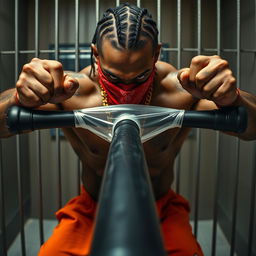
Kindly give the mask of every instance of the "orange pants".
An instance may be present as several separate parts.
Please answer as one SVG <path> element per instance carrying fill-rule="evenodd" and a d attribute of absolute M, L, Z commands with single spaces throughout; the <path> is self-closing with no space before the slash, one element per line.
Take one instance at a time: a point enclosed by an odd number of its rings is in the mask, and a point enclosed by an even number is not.
<path fill-rule="evenodd" d="M 46 243 L 42 246 L 38 255 L 43 256 L 65 256 L 69 255 L 78 256 L 84 256 L 88 255 L 92 237 L 93 222 L 97 204 L 83 188 L 82 193 L 73 199 L 63 208 L 59 210 L 56 214 L 59 223 L 55 228 L 52 235 Z M 203 254 L 201 249 L 194 236 L 193 236 L 191 227 L 189 223 L 189 203 L 182 197 L 171 190 L 163 197 L 156 201 L 157 209 L 160 218 L 165 247 L 169 255 L 176 256 L 202 256 Z"/>

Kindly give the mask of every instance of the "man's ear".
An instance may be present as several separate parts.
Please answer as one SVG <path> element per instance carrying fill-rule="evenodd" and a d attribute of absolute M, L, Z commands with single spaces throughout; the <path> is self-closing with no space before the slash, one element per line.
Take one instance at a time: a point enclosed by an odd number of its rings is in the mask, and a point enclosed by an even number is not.
<path fill-rule="evenodd" d="M 159 43 L 156 48 L 154 58 L 155 62 L 157 62 L 159 58 L 161 50 L 162 45 L 163 44 Z"/>
<path fill-rule="evenodd" d="M 91 51 L 93 52 L 93 56 L 95 57 L 96 64 L 98 61 L 99 55 L 98 50 L 95 44 L 91 44 Z"/>

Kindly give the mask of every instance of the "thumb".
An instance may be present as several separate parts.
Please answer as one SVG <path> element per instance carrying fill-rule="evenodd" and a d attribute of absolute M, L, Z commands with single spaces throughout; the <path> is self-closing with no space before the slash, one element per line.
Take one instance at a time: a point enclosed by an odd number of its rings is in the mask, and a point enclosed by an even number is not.
<path fill-rule="evenodd" d="M 180 70 L 179 69 L 177 76 L 178 79 L 180 83 L 183 87 L 185 87 L 189 85 L 189 73 L 190 69 L 188 68 L 184 68 Z"/>
<path fill-rule="evenodd" d="M 71 93 L 71 94 L 75 92 L 78 88 L 79 87 L 79 83 L 78 80 L 68 75 L 65 75 L 64 80 L 64 84 L 63 82 L 65 92 L 69 94 Z"/>

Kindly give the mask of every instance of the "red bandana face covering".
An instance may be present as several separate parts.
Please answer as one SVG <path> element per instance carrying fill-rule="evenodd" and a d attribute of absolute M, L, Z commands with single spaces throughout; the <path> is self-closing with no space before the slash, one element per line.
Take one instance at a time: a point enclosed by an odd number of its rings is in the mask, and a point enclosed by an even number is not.
<path fill-rule="evenodd" d="M 107 94 L 107 98 L 108 104 L 114 105 L 119 104 L 144 104 L 148 93 L 152 86 L 155 74 L 155 67 L 152 71 L 150 75 L 146 81 L 140 84 L 135 83 L 129 84 L 117 83 L 115 84 L 110 82 L 102 71 L 102 70 L 99 64 L 98 67 L 99 82 Z"/>

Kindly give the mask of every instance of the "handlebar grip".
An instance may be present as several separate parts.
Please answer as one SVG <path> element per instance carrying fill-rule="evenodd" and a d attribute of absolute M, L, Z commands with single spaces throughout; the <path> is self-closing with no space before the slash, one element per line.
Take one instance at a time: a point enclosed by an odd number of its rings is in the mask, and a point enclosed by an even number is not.
<path fill-rule="evenodd" d="M 226 107 L 219 109 L 215 110 L 199 111 L 185 111 L 183 122 L 182 126 L 186 127 L 205 128 L 224 131 L 229 131 L 234 132 L 241 133 L 245 131 L 247 127 L 247 111 L 245 107 L 241 106 L 237 107 Z"/>
<path fill-rule="evenodd" d="M 75 116 L 73 111 L 48 111 L 36 110 L 17 106 L 13 106 L 8 109 L 7 114 L 7 124 L 10 132 L 18 133 L 19 132 L 28 130 L 43 129 L 61 127 L 75 127 Z M 189 110 L 185 111 L 182 126 L 186 127 L 205 128 L 224 131 L 228 131 L 240 133 L 244 132 L 247 127 L 247 111 L 244 107 L 240 106 L 238 107 L 227 107 L 216 110 L 198 111 L 191 111 Z"/>
<path fill-rule="evenodd" d="M 13 106 L 8 109 L 7 114 L 7 125 L 10 132 L 18 133 L 24 131 L 28 131 L 30 130 L 41 129 L 67 127 L 75 127 L 75 117 L 73 111 L 48 111 L 36 110 L 17 106 Z"/>

